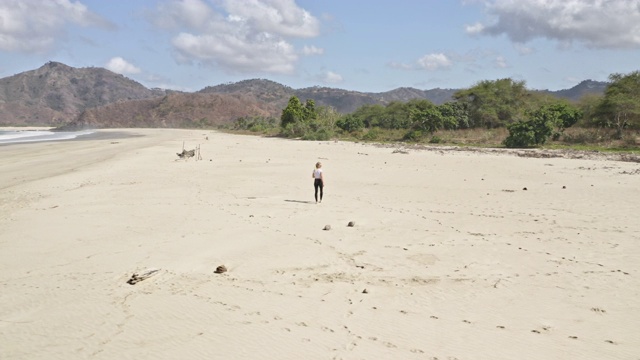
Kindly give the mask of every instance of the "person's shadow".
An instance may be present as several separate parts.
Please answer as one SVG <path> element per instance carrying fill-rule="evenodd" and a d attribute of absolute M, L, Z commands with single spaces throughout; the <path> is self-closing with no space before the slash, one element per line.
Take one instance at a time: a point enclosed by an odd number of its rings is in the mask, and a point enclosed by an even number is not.
<path fill-rule="evenodd" d="M 303 203 L 309 204 L 313 204 L 316 202 L 312 201 L 308 201 L 294 200 L 285 199 L 284 201 L 288 202 Z"/>

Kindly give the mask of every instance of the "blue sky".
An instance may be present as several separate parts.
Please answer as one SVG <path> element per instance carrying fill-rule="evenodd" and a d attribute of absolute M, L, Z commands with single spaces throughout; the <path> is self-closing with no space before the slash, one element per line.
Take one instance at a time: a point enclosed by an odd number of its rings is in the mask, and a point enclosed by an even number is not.
<path fill-rule="evenodd" d="M 254 78 L 269 79 L 294 88 L 326 86 L 366 92 L 382 92 L 401 87 L 414 87 L 420 89 L 471 87 L 479 81 L 506 78 L 525 81 L 528 88 L 557 90 L 569 88 L 586 79 L 605 81 L 611 73 L 629 73 L 640 69 L 640 0 L 228 0 L 0 0 L 0 78 L 38 68 L 48 61 L 58 61 L 74 67 L 103 67 L 131 78 L 150 88 L 158 87 L 194 92 L 208 86 Z"/>

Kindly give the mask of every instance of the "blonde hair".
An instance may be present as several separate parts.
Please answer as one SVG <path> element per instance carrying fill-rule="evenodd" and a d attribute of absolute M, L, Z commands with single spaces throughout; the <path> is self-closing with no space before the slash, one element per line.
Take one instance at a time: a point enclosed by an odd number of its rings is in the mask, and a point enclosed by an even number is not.
<path fill-rule="evenodd" d="M 317 162 L 315 166 L 317 167 L 315 168 L 318 168 L 322 166 L 321 162 Z"/>

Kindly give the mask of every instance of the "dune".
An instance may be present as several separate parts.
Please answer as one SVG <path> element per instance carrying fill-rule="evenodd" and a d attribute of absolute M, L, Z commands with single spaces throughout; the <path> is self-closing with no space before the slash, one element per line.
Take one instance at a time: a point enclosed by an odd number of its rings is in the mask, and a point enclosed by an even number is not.
<path fill-rule="evenodd" d="M 142 136 L 119 137 L 1 146 L 0 155 L 0 359 L 522 359 L 637 359 L 640 352 L 640 226 L 638 221 L 640 164 L 602 159 L 516 156 L 512 153 L 409 148 L 395 152 L 393 147 L 338 141 L 301 141 L 227 134 L 203 130 L 120 129 L 99 131 Z M 315 162 L 322 161 L 326 182 L 322 204 L 314 203 L 312 171 Z M 182 148 L 200 148 L 200 158 L 178 159 Z"/>

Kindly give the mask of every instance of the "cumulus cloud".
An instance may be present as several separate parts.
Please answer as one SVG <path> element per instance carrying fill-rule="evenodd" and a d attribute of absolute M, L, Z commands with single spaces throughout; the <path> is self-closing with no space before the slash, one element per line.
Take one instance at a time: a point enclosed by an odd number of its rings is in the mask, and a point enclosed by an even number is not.
<path fill-rule="evenodd" d="M 583 43 L 589 48 L 640 48 L 640 3 L 635 0 L 484 0 L 487 12 L 493 16 L 495 21 L 485 24 L 478 24 L 467 26 L 466 30 L 469 34 L 500 35 L 505 35 L 514 42 L 525 43 L 536 38 L 545 38 L 555 40 L 565 45 L 577 42 Z"/>
<path fill-rule="evenodd" d="M 343 77 L 340 75 L 336 73 L 331 71 L 327 71 L 324 75 L 323 80 L 323 82 L 333 84 L 337 83 L 341 83 L 343 81 Z"/>
<path fill-rule="evenodd" d="M 475 23 L 477 24 L 469 25 L 465 26 L 465 31 L 469 34 L 473 35 L 482 33 L 485 27 L 484 25 L 480 23 Z"/>
<path fill-rule="evenodd" d="M 2 0 L 0 4 L 0 51 L 31 53 L 42 53 L 52 50 L 65 35 L 65 27 L 69 24 L 75 24 L 80 26 L 89 27 L 113 28 L 114 25 L 92 12 L 83 4 L 79 1 L 59 0 Z"/>
<path fill-rule="evenodd" d="M 402 70 L 426 70 L 433 71 L 451 68 L 454 64 L 452 57 L 456 57 L 458 62 L 462 62 L 466 61 L 463 56 L 452 54 L 453 55 L 448 55 L 441 53 L 431 53 L 423 56 L 413 63 L 390 62 L 386 65 L 392 68 Z"/>
<path fill-rule="evenodd" d="M 242 1 L 222 0 L 211 5 L 201 0 L 184 0 L 161 5 L 158 9 L 153 23 L 164 29 L 179 30 L 173 38 L 172 43 L 178 61 L 185 63 L 195 62 L 213 66 L 219 66 L 229 71 L 238 72 L 264 72 L 288 74 L 293 72 L 298 58 L 298 54 L 291 42 L 291 38 L 310 38 L 319 35 L 319 21 L 307 11 L 297 6 L 293 0 L 248 0 Z M 306 47 L 301 50 L 303 54 L 320 54 L 323 50 L 313 47 Z"/>
<path fill-rule="evenodd" d="M 105 66 L 105 68 L 113 72 L 125 75 L 128 74 L 136 74 L 141 72 L 140 68 L 137 67 L 127 61 L 121 57 L 114 57 L 108 61 L 108 62 Z"/>
<path fill-rule="evenodd" d="M 395 69 L 409 71 L 428 71 L 433 72 L 449 70 L 455 67 L 468 69 L 483 68 L 487 66 L 491 66 L 497 68 L 508 68 L 509 64 L 503 55 L 489 49 L 476 48 L 478 49 L 471 49 L 464 53 L 459 53 L 451 51 L 446 53 L 432 53 L 424 55 L 412 63 L 390 62 L 386 65 Z"/>
<path fill-rule="evenodd" d="M 417 62 L 419 66 L 424 69 L 431 70 L 437 70 L 445 68 L 450 68 L 452 65 L 452 61 L 445 54 L 441 53 L 432 53 L 434 54 L 429 54 L 422 56 Z"/>

